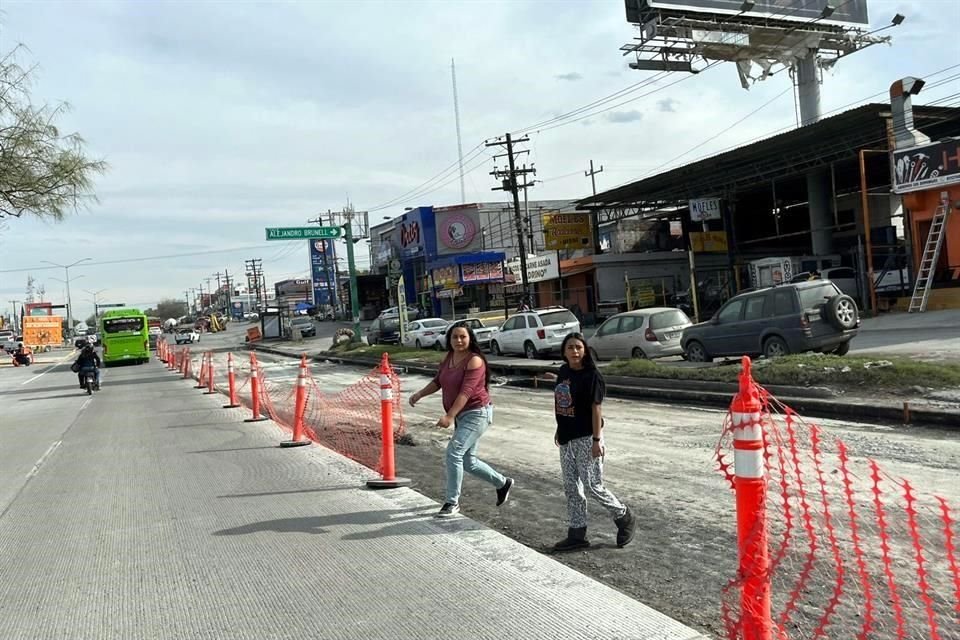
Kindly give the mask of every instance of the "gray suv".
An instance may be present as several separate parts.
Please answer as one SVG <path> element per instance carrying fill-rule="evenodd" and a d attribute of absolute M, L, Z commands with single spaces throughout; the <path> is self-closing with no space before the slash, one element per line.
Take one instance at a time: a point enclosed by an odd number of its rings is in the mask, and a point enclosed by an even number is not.
<path fill-rule="evenodd" d="M 681 341 L 687 359 L 694 362 L 709 362 L 715 357 L 750 355 L 770 358 L 788 354 L 813 351 L 843 355 L 849 351 L 850 341 L 856 334 L 860 323 L 856 302 L 849 296 L 844 294 L 829 280 L 818 280 L 783 285 L 743 293 L 727 301 L 710 321 L 691 326 L 684 330 Z"/>

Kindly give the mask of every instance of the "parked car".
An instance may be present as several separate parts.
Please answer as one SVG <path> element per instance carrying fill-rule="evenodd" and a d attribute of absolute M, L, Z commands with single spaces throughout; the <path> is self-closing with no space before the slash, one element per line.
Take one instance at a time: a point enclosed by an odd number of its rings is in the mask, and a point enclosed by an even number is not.
<path fill-rule="evenodd" d="M 191 344 L 200 341 L 200 335 L 198 331 L 192 328 L 181 328 L 176 331 L 175 336 L 175 342 L 177 345 L 184 344 Z"/>
<path fill-rule="evenodd" d="M 403 346 L 421 348 L 432 348 L 443 349 L 445 344 L 444 337 L 450 323 L 446 320 L 435 318 L 430 318 L 411 322 L 404 328 Z"/>
<path fill-rule="evenodd" d="M 529 359 L 535 358 L 542 354 L 558 353 L 563 340 L 569 333 L 580 332 L 580 323 L 572 312 L 563 307 L 551 307 L 514 314 L 491 336 L 491 350 L 497 355 L 512 353 L 524 354 Z"/>
<path fill-rule="evenodd" d="M 466 318 L 452 323 L 459 325 L 463 324 L 469 327 L 474 333 L 478 346 L 482 349 L 489 349 L 492 335 L 497 331 L 498 326 L 487 326 L 478 318 Z M 440 349 L 446 349 L 446 340 L 450 325 L 447 330 L 441 338 Z"/>
<path fill-rule="evenodd" d="M 290 321 L 291 330 L 298 329 L 302 337 L 316 337 L 316 328 L 313 317 L 307 316 L 294 316 Z"/>
<path fill-rule="evenodd" d="M 368 344 L 372 345 L 381 344 L 399 344 L 400 340 L 400 331 L 399 318 L 395 316 L 394 317 L 378 318 L 372 321 L 366 332 L 366 337 Z"/>
<path fill-rule="evenodd" d="M 594 359 L 631 358 L 658 358 L 670 356 L 682 355 L 681 337 L 684 329 L 692 324 L 687 315 L 679 309 L 667 307 L 652 307 L 621 313 L 613 316 L 603 323 L 590 341 L 590 346 Z"/>
<path fill-rule="evenodd" d="M 385 318 L 393 317 L 395 318 L 399 317 L 399 307 L 394 306 L 383 310 L 378 317 Z M 419 319 L 420 315 L 419 309 L 414 306 L 407 306 L 407 319 L 412 321 L 413 320 Z"/>
<path fill-rule="evenodd" d="M 752 291 L 731 298 L 710 321 L 690 326 L 683 331 L 681 342 L 688 360 L 696 362 L 709 362 L 712 358 L 722 356 L 761 355 L 770 358 L 788 354 L 815 351 L 844 355 L 849 351 L 850 341 L 857 333 L 860 321 L 856 303 L 850 296 L 843 294 L 835 284 L 826 280 L 811 280 Z"/>

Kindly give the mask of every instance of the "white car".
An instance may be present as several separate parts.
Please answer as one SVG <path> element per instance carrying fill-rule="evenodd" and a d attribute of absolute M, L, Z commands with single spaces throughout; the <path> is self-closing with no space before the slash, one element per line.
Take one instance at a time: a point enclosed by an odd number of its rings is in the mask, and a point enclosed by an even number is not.
<path fill-rule="evenodd" d="M 380 318 L 399 317 L 399 307 L 394 306 L 386 309 L 381 312 L 378 317 Z M 416 307 L 407 306 L 407 320 L 415 320 L 419 318 L 419 313 Z"/>
<path fill-rule="evenodd" d="M 513 314 L 491 337 L 491 351 L 497 355 L 513 353 L 522 354 L 531 359 L 536 358 L 541 354 L 554 353 L 558 354 L 563 340 L 569 333 L 577 333 L 581 331 L 580 323 L 572 312 L 563 307 L 551 307 Z"/>
<path fill-rule="evenodd" d="M 191 344 L 200 341 L 200 336 L 198 331 L 194 329 L 179 329 L 175 335 L 175 343 L 178 345 L 187 343 Z"/>
<path fill-rule="evenodd" d="M 419 320 L 410 323 L 406 326 L 404 331 L 403 346 L 407 347 L 426 348 L 433 348 L 442 349 L 445 344 L 445 334 L 450 322 L 445 320 L 434 318 Z"/>
<path fill-rule="evenodd" d="M 473 331 L 478 345 L 483 349 L 489 349 L 492 335 L 497 331 L 497 326 L 485 326 L 483 321 L 477 318 L 467 318 L 462 320 L 458 320 L 455 324 L 465 324 Z M 446 332 L 442 337 L 440 348 L 446 349 Z"/>

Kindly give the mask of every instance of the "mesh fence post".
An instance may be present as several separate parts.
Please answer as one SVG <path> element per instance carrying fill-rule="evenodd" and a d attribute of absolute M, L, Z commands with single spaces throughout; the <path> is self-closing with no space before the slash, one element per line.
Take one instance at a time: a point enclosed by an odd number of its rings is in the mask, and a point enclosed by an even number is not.
<path fill-rule="evenodd" d="M 297 382 L 295 401 L 295 412 L 292 439 L 288 441 L 282 441 L 279 446 L 285 448 L 304 446 L 311 444 L 311 440 L 303 437 L 304 424 L 303 426 L 307 397 L 306 387 L 307 369 L 306 356 L 302 355 Z"/>
<path fill-rule="evenodd" d="M 204 395 L 217 394 L 215 386 L 214 359 L 212 350 L 207 353 L 207 359 L 208 363 L 207 368 L 207 390 Z"/>
<path fill-rule="evenodd" d="M 240 407 L 237 397 L 237 393 L 234 367 L 232 359 L 232 353 L 228 353 L 227 367 L 228 375 L 229 403 L 223 406 L 223 408 L 236 408 Z"/>
<path fill-rule="evenodd" d="M 768 572 L 769 566 L 766 511 L 766 486 L 762 417 L 762 406 L 756 386 L 752 379 L 750 358 L 744 355 L 739 380 L 739 391 L 733 400 L 730 408 L 733 430 L 739 569 L 742 584 L 741 597 L 741 631 L 743 640 L 772 640 L 771 589 Z"/>
<path fill-rule="evenodd" d="M 372 479 L 367 481 L 367 486 L 376 489 L 394 488 L 409 485 L 411 480 L 396 477 L 395 470 L 393 411 L 393 391 L 392 370 L 389 363 L 388 355 L 385 351 L 382 356 L 380 371 L 381 424 L 382 438 L 381 462 L 382 474 L 381 479 Z"/>
<path fill-rule="evenodd" d="M 245 419 L 245 422 L 256 422 L 268 420 L 267 418 L 260 415 L 260 382 L 258 374 L 258 362 L 257 364 L 255 353 L 251 351 L 250 356 L 251 375 L 250 373 L 251 403 L 252 414 L 251 418 Z"/>

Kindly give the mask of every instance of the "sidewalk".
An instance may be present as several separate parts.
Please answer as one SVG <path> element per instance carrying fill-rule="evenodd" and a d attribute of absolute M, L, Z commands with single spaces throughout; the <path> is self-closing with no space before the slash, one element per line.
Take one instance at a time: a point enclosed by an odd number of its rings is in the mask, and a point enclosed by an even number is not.
<path fill-rule="evenodd" d="M 243 640 L 264 638 L 415 639 L 426 638 L 515 639 L 697 639 L 703 636 L 646 606 L 465 517 L 442 521 L 431 517 L 439 505 L 408 488 L 374 493 L 362 485 L 372 472 L 320 446 L 280 449 L 276 444 L 290 436 L 271 423 L 243 423 L 249 411 L 222 409 L 223 395 L 206 396 L 155 361 L 141 367 L 110 368 L 105 390 L 84 403 L 77 417 L 0 517 L 0 575 L 0 638 L 218 638 Z M 73 373 L 56 371 L 45 376 L 21 411 L 39 411 L 46 402 L 65 402 L 51 391 L 73 389 Z"/>
<path fill-rule="evenodd" d="M 960 335 L 960 310 L 940 310 L 921 313 L 907 313 L 899 312 L 883 314 L 874 318 L 864 318 L 861 323 L 860 332 L 882 331 L 913 330 L 942 329 L 955 329 Z"/>

